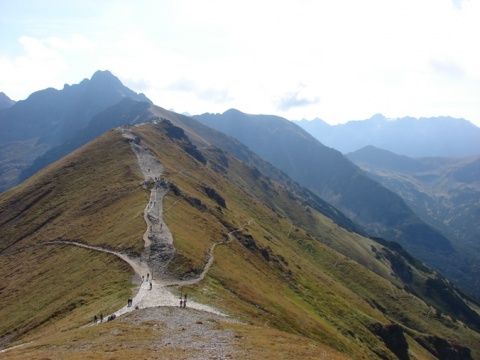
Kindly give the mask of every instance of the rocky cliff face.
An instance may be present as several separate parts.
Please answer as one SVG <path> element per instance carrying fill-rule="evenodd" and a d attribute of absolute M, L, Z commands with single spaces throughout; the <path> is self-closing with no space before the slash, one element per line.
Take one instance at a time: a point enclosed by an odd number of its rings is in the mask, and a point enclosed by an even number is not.
<path fill-rule="evenodd" d="M 425 348 L 439 359 L 458 360 L 473 360 L 470 349 L 469 348 L 454 342 L 441 338 L 434 336 L 428 336 L 424 338 L 416 338 L 417 342 L 418 342 Z"/>
<path fill-rule="evenodd" d="M 406 360 L 410 359 L 408 352 L 409 347 L 403 331 L 403 329 L 400 325 L 396 324 L 390 324 L 386 325 L 379 323 L 375 323 L 372 327 L 372 332 L 381 338 L 389 350 L 390 350 L 401 360 Z"/>

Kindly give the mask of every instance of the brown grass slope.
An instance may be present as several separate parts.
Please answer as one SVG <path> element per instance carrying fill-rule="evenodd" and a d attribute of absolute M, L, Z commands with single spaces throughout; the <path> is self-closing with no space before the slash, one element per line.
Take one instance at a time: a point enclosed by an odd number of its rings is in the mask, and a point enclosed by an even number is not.
<path fill-rule="evenodd" d="M 128 266 L 113 256 L 72 247 L 43 245 L 47 241 L 60 239 L 69 240 L 131 252 L 138 253 L 143 245 L 142 234 L 145 230 L 143 210 L 149 195 L 139 189 L 139 171 L 135 156 L 131 153 L 130 146 L 119 137 L 110 134 L 81 149 L 46 169 L 19 186 L 2 195 L 0 199 L 0 271 L 2 275 L 0 317 L 0 336 L 16 338 L 43 327 L 49 330 L 54 323 L 57 330 L 77 326 L 100 311 L 108 312 L 118 307 L 131 292 L 131 272 Z"/>
<path fill-rule="evenodd" d="M 470 347 L 474 358 L 480 356 L 480 335 L 449 316 L 434 311 L 423 301 L 405 290 L 404 272 L 410 270 L 412 282 L 436 276 L 408 264 L 401 272 L 387 246 L 345 230 L 307 205 L 299 195 L 258 173 L 254 168 L 217 149 L 206 146 L 200 152 L 179 129 L 165 122 L 134 128 L 142 143 L 153 151 L 165 168 L 164 177 L 174 185 L 164 201 L 164 217 L 173 234 L 177 255 L 169 265 L 169 270 L 181 278 L 193 277 L 203 269 L 212 243 L 216 243 L 214 264 L 204 281 L 186 290 L 192 298 L 215 306 L 248 325 L 229 325 L 243 341 L 237 346 L 250 347 L 245 358 L 306 357 L 305 346 L 319 348 L 310 358 L 318 358 L 325 345 L 352 358 L 425 358 L 468 351 L 458 344 Z M 73 240 L 135 253 L 140 252 L 145 225 L 142 212 L 149 194 L 138 184 L 142 181 L 135 157 L 118 131 L 112 131 L 51 166 L 30 180 L 0 197 L 0 271 L 5 280 L 1 286 L 0 335 L 4 341 L 9 339 L 24 342 L 42 337 L 28 354 L 32 358 L 46 355 L 39 341 L 67 343 L 74 339 L 79 346 L 109 331 L 102 327 L 75 330 L 78 326 L 89 322 L 95 313 L 119 308 L 131 294 L 131 269 L 112 256 L 84 249 L 41 244 L 54 239 Z M 140 337 L 152 330 L 147 324 L 144 332 L 119 338 L 114 357 L 128 358 L 128 346 L 136 347 Z M 91 346 L 89 356 L 108 359 L 106 345 Z M 121 321 L 107 325 L 115 332 L 134 331 L 129 323 Z M 9 356 L 21 356 L 23 349 L 9 351 Z M 155 357 L 151 353 L 139 351 L 136 355 Z M 285 341 L 285 348 L 279 349 L 279 341 Z M 71 343 L 67 351 L 76 350 Z"/>

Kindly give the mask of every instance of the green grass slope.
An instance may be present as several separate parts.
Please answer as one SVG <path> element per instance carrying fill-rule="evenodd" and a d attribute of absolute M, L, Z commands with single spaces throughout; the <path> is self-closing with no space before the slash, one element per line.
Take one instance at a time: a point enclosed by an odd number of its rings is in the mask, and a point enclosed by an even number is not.
<path fill-rule="evenodd" d="M 365 238 L 341 227 L 317 211 L 298 193 L 258 173 L 256 169 L 207 144 L 201 148 L 193 145 L 183 131 L 167 121 L 133 128 L 142 145 L 149 147 L 164 166 L 164 176 L 172 185 L 164 201 L 164 218 L 173 234 L 177 254 L 169 265 L 169 271 L 181 278 L 192 278 L 204 268 L 212 244 L 216 243 L 213 266 L 203 281 L 186 289 L 192 298 L 214 306 L 241 321 L 242 325 L 227 325 L 237 335 L 243 348 L 249 347 L 247 358 L 304 357 L 317 358 L 327 348 L 332 357 L 383 359 L 430 359 L 446 354 L 452 358 L 471 354 L 472 358 L 480 357 L 480 334 L 475 329 L 475 308 L 446 285 L 440 288 L 447 294 L 458 296 L 467 309 L 457 316 L 426 304 L 434 290 L 423 295 L 425 302 L 415 295 L 429 279 L 441 279 L 434 272 L 385 241 Z M 120 308 L 132 292 L 131 269 L 112 256 L 84 249 L 42 244 L 55 239 L 73 240 L 138 254 L 143 244 L 141 237 L 145 229 L 143 210 L 148 200 L 148 192 L 139 185 L 142 180 L 136 160 L 127 143 L 117 131 L 112 131 L 46 169 L 25 183 L 0 196 L 0 229 L 2 234 L 0 252 L 0 271 L 6 282 L 1 284 L 0 335 L 4 342 L 19 343 L 35 340 L 31 345 L 8 352 L 9 356 L 40 358 L 47 356 L 46 345 L 81 352 L 85 343 L 93 344 L 85 355 L 100 358 L 111 358 L 109 351 L 99 338 L 111 334 L 125 334 L 117 338 L 109 336 L 116 358 L 128 358 L 128 354 L 154 358 L 152 351 L 132 353 L 128 349 L 156 329 L 153 323 L 143 323 L 142 328 L 123 321 L 109 323 L 107 327 L 77 328 L 91 321 L 93 314 Z M 174 351 L 165 356 L 187 358 Z M 318 349 L 307 356 L 306 347 Z"/>

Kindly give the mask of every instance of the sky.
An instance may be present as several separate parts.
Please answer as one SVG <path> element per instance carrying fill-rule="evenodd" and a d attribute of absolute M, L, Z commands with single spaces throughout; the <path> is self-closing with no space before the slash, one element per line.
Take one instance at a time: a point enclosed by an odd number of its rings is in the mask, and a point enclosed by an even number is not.
<path fill-rule="evenodd" d="M 23 100 L 33 92 L 50 87 L 62 89 L 64 85 L 78 83 L 98 70 L 109 70 L 131 89 L 143 93 L 157 105 L 183 114 L 220 113 L 232 108 L 253 114 L 274 114 L 293 120 L 320 118 L 332 125 L 354 120 L 363 120 L 380 113 L 389 118 L 448 116 L 466 119 L 480 127 L 480 0 L 237 0 L 131 0 L 0 0 L 0 90 L 14 100 Z"/>

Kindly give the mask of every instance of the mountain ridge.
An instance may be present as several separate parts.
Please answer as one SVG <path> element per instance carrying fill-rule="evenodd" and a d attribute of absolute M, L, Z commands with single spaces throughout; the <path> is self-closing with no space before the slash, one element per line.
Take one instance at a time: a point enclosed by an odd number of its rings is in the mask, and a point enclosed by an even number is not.
<path fill-rule="evenodd" d="M 346 123 L 332 126 L 319 119 L 310 121 L 304 120 L 294 122 L 306 130 L 324 144 L 340 151 L 345 154 L 358 150 L 366 146 L 371 145 L 399 154 L 414 157 L 441 156 L 461 157 L 480 153 L 480 129 L 472 123 L 464 119 L 445 116 L 423 118 L 406 117 L 395 119 L 390 119 L 380 114 L 377 114 L 366 120 L 353 120 Z"/>
<path fill-rule="evenodd" d="M 205 250 L 231 232 L 234 240 L 215 247 L 215 261 L 202 283 L 173 291 L 180 294 L 186 291 L 193 300 L 205 302 L 223 310 L 250 326 L 234 329 L 240 350 L 250 338 L 272 334 L 260 348 L 275 357 L 300 352 L 291 342 L 287 350 L 276 347 L 274 329 L 339 351 L 348 358 L 431 358 L 433 353 L 464 354 L 467 359 L 480 353 L 478 333 L 461 325 L 447 307 L 434 317 L 430 316 L 432 308 L 409 292 L 416 288 L 416 283 L 431 279 L 430 291 L 451 294 L 449 301 L 464 301 L 459 293 L 437 274 L 402 256 L 400 250 L 391 245 L 363 237 L 339 227 L 305 203 L 300 195 L 258 172 L 251 166 L 204 142 L 194 145 L 187 134 L 193 129 L 182 130 L 165 118 L 148 124 L 129 128 L 135 134 L 132 141 L 148 148 L 164 167 L 162 180 L 172 185 L 164 201 L 164 220 L 174 236 L 176 255 L 169 265 L 170 272 L 185 279 L 205 267 Z M 141 351 L 143 338 L 154 331 L 157 338 L 163 338 L 158 319 L 152 318 L 131 324 L 124 318 L 88 328 L 90 336 L 76 327 L 90 322 L 99 307 L 108 312 L 128 301 L 131 271 L 118 260 L 91 250 L 58 245 L 41 246 L 52 239 L 74 240 L 140 255 L 145 224 L 142 210 L 148 202 L 147 192 L 154 184 L 144 182 L 130 144 L 117 130 L 112 130 L 42 170 L 17 187 L 0 196 L 0 227 L 3 234 L 11 234 L 10 241 L 0 243 L 0 270 L 3 275 L 11 272 L 15 254 L 36 267 L 33 273 L 20 265 L 14 266 L 16 276 L 3 285 L 4 298 L 0 313 L 9 313 L 21 340 L 32 342 L 21 348 L 10 350 L 7 354 L 28 357 L 65 350 L 88 349 L 97 355 L 108 353 L 113 345 L 119 358 L 128 351 Z M 92 346 L 92 335 L 103 339 L 111 331 L 119 336 L 110 339 L 110 346 Z M 349 252 L 352 258 L 335 251 L 324 243 L 335 244 Z M 34 316 L 11 310 L 14 306 L 29 309 Z M 466 320 L 474 327 L 475 319 L 465 312 Z M 454 332 L 458 343 L 446 341 Z M 316 224 L 307 233 L 304 224 Z M 18 303 L 17 294 L 22 294 L 23 303 Z M 62 271 L 67 261 L 70 271 Z M 147 314 L 143 308 L 134 314 Z M 59 332 L 67 337 L 54 338 Z M 250 218 L 249 225 L 239 229 Z M 23 286 L 27 276 L 29 287 Z M 303 348 L 303 340 L 295 346 Z M 4 336 L 6 323 L 0 331 Z M 361 266 L 353 257 L 366 264 Z M 38 306 L 29 306 L 28 300 Z M 134 329 L 145 331 L 143 335 Z"/>
<path fill-rule="evenodd" d="M 209 126 L 235 137 L 245 144 L 262 157 L 285 172 L 296 181 L 310 189 L 338 208 L 373 234 L 383 237 L 398 240 L 403 244 L 412 246 L 414 242 L 403 237 L 403 242 L 397 234 L 380 230 L 395 227 L 406 226 L 403 230 L 406 236 L 412 235 L 417 222 L 416 217 L 400 198 L 366 177 L 359 168 L 348 160 L 339 152 L 320 143 L 302 129 L 286 119 L 274 116 L 252 115 L 242 113 L 237 110 L 230 110 L 223 114 L 204 114 L 193 117 Z M 439 241 L 424 244 L 429 250 L 450 251 L 451 246 L 445 237 L 434 232 L 430 234 Z M 373 201 L 381 195 L 386 198 L 390 198 L 392 202 L 391 208 L 396 212 L 394 217 L 385 206 L 381 206 L 381 200 Z M 423 231 L 430 232 L 426 227 Z M 351 184 L 352 180 L 357 182 Z M 369 193 L 364 192 L 368 189 Z"/>
<path fill-rule="evenodd" d="M 108 260 L 108 265 L 114 267 L 114 278 L 103 284 L 111 291 L 95 297 L 96 290 L 73 291 L 75 281 L 80 289 L 90 289 L 89 284 L 75 277 L 99 279 L 99 274 L 108 273 L 108 267 L 98 264 L 104 255 L 90 253 L 85 249 L 70 249 L 59 242 L 52 245 L 49 240 L 79 241 L 122 251 L 137 257 L 142 251 L 141 240 L 146 191 L 157 182 L 142 181 L 129 146 L 131 141 L 118 137 L 119 130 L 105 131 L 112 127 L 145 124 L 129 128 L 136 134 L 132 141 L 148 148 L 161 162 L 165 169 L 161 182 L 171 184 L 165 202 L 165 218 L 174 235 L 177 253 L 168 266 L 171 273 L 186 279 L 194 277 L 205 267 L 206 255 L 217 241 L 215 261 L 204 281 L 187 289 L 189 294 L 258 325 L 266 325 L 325 344 L 353 358 L 430 358 L 442 354 L 469 356 L 471 350 L 457 344 L 464 344 L 478 354 L 478 332 L 467 328 L 479 329 L 478 303 L 429 267 L 421 263 L 396 244 L 377 237 L 363 237 L 361 228 L 313 192 L 289 179 L 287 175 L 253 153 L 247 146 L 192 119 L 145 102 L 124 98 L 118 103 L 97 113 L 86 126 L 66 143 L 61 144 L 48 165 L 17 187 L 0 195 L 0 226 L 5 236 L 1 242 L 0 257 L 2 273 L 7 274 L 14 266 L 17 277 L 2 287 L 2 294 L 8 294 L 9 307 L 1 310 L 22 316 L 10 306 L 19 306 L 15 294 L 39 291 L 36 296 L 26 296 L 23 300 L 35 303 L 21 306 L 34 312 L 19 321 L 12 317 L 14 332 L 5 336 L 34 337 L 43 332 L 54 334 L 57 326 L 64 329 L 89 322 L 100 302 L 106 299 L 107 308 L 112 310 L 131 295 L 131 272 L 121 262 Z M 57 284 L 55 275 L 62 272 L 55 262 L 71 269 L 60 278 L 73 286 L 71 295 L 60 286 L 52 292 L 62 303 L 51 300 L 44 288 Z M 333 179 L 362 178 L 365 184 L 371 184 L 354 168 Z M 37 267 L 33 274 L 12 259 L 19 254 L 25 255 L 24 261 Z M 312 137 L 293 126 L 286 133 L 296 131 L 301 144 L 310 141 Z M 277 156 L 287 158 L 290 165 L 298 165 L 295 158 L 283 150 Z M 342 155 L 336 152 L 325 170 L 342 161 Z M 51 254 L 44 253 L 41 246 L 45 240 L 55 249 Z M 276 141 L 285 142 L 285 133 L 274 127 Z M 54 269 L 47 271 L 41 268 L 51 255 Z M 269 116 L 269 126 L 275 126 L 282 118 Z M 308 174 L 308 169 L 293 167 L 296 175 Z M 93 273 L 83 267 L 91 262 L 97 269 Z M 469 171 L 456 174 L 463 179 L 469 180 Z M 233 110 L 228 113 L 234 118 L 243 113 Z M 310 148 L 309 156 L 325 146 Z M 28 289 L 22 289 L 22 278 L 29 283 Z M 462 340 L 457 343 L 446 340 L 454 336 Z M 259 125 L 254 135 L 259 135 L 262 129 Z M 36 297 L 46 306 L 37 305 Z"/>

